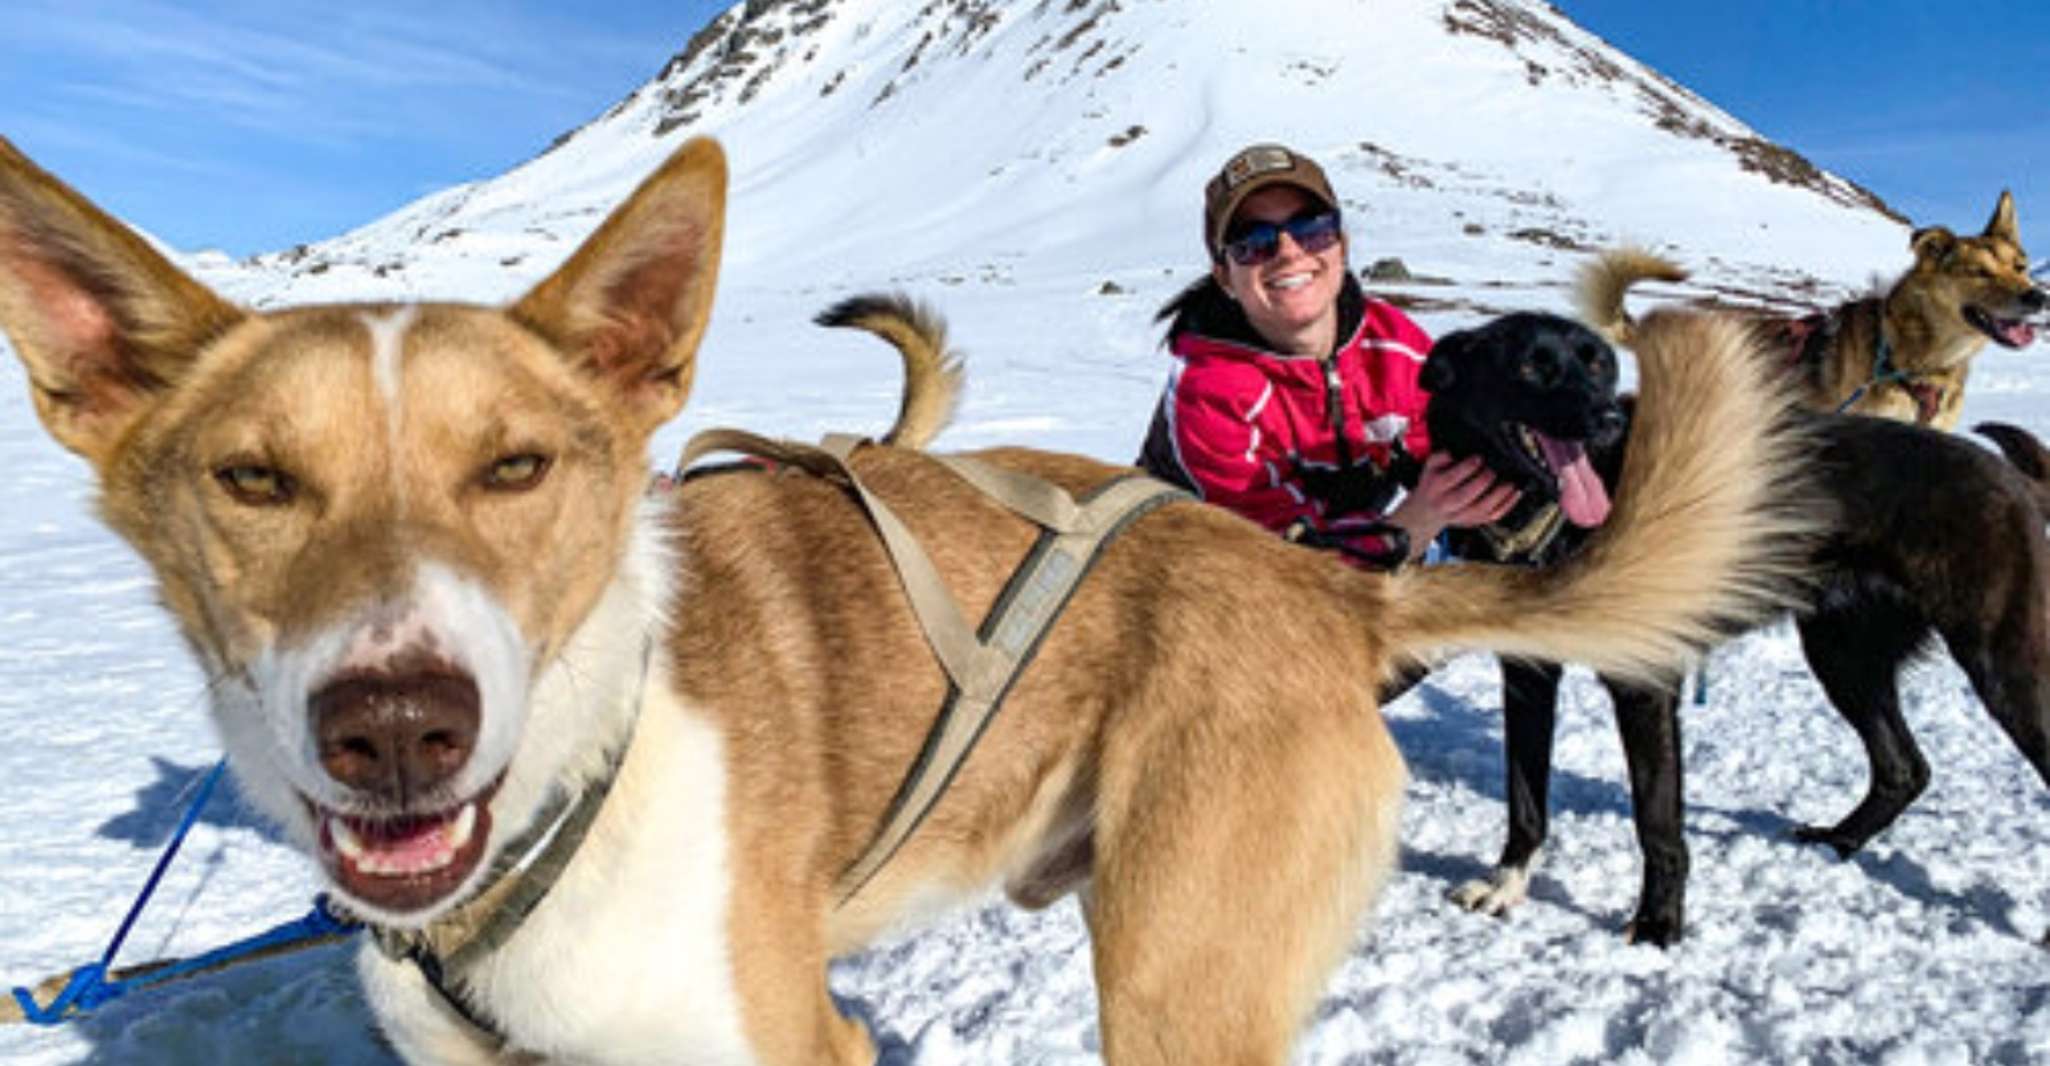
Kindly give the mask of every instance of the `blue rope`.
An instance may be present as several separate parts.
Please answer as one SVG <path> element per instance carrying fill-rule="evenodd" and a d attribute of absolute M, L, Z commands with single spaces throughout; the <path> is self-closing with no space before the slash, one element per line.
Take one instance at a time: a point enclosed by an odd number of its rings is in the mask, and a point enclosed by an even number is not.
<path fill-rule="evenodd" d="M 75 1012 L 84 1013 L 135 990 L 175 979 L 265 950 L 350 933 L 358 927 L 334 914 L 324 894 L 316 898 L 311 914 L 190 959 L 177 961 L 125 980 L 108 980 L 108 969 L 205 806 L 225 768 L 225 757 L 211 768 L 148 879 L 99 960 L 74 970 L 63 988 L 47 1007 L 37 1005 L 29 988 L 15 987 L 11 992 L 27 1021 L 46 1026 L 60 1024 Z"/>
<path fill-rule="evenodd" d="M 1837 415 L 1845 413 L 1875 386 L 1889 382 L 1909 379 L 1911 375 L 1891 366 L 1891 346 L 1885 338 L 1882 323 L 1876 345 L 1873 377 L 1869 381 L 1859 386 L 1836 410 Z"/>
<path fill-rule="evenodd" d="M 207 774 L 144 886 L 99 960 L 99 965 L 102 969 L 110 965 L 194 825 L 225 769 L 227 760 L 223 757 Z"/>

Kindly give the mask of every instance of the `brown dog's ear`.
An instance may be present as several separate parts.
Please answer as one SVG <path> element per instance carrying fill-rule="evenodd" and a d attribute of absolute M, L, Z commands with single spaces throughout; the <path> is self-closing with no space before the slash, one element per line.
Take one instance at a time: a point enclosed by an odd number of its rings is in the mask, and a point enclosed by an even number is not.
<path fill-rule="evenodd" d="M 565 264 L 509 308 L 511 314 L 557 346 L 584 371 L 611 387 L 640 431 L 651 432 L 680 409 L 689 391 L 697 347 L 711 311 L 723 233 L 723 212 L 727 173 L 722 150 L 711 140 L 693 139 L 680 148 L 598 227 Z"/>
<path fill-rule="evenodd" d="M 1995 210 L 1982 235 L 1987 237 L 1998 238 L 2016 245 L 2021 244 L 2013 198 L 2010 191 L 2003 190 L 1996 204 Z"/>
<path fill-rule="evenodd" d="M 0 137 L 0 326 L 28 370 L 36 411 L 56 440 L 99 466 L 155 395 L 182 376 L 199 350 L 245 314 L 175 267 L 142 238 L 36 165 Z"/>
<path fill-rule="evenodd" d="M 1934 262 L 1940 261 L 1951 254 L 1957 246 L 1957 239 L 1951 231 L 1942 226 L 1930 226 L 1914 230 L 1911 235 L 1910 248 L 1917 258 Z"/>

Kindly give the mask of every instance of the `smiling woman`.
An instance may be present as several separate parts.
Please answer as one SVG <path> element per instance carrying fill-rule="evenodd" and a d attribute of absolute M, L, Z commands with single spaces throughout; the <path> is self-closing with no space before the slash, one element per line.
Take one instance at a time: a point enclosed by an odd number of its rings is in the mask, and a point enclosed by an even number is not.
<path fill-rule="evenodd" d="M 1295 540 L 1337 550 L 1349 562 L 1389 570 L 1420 557 L 1445 528 L 1485 523 L 1505 513 L 1517 495 L 1476 462 L 1454 463 L 1430 452 L 1418 375 L 1431 339 L 1395 306 L 1367 298 L 1349 271 L 1340 204 L 1319 164 L 1281 145 L 1263 144 L 1236 153 L 1206 187 L 1204 235 L 1211 271 L 1164 308 L 1170 350 L 1181 362 L 1172 373 L 1142 451 L 1142 467 Z"/>

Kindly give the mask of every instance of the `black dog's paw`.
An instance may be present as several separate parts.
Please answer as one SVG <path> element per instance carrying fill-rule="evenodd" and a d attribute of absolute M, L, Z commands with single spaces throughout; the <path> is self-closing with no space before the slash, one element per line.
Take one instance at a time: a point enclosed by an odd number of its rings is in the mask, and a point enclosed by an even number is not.
<path fill-rule="evenodd" d="M 1647 944 L 1664 950 L 1676 945 L 1683 937 L 1682 922 L 1677 919 L 1640 914 L 1624 928 L 1626 944 Z"/>
<path fill-rule="evenodd" d="M 1839 859 L 1848 860 L 1861 848 L 1863 841 L 1854 840 L 1834 827 L 1803 825 L 1791 831 L 1792 838 L 1801 843 L 1814 844 L 1826 844 L 1836 852 Z"/>

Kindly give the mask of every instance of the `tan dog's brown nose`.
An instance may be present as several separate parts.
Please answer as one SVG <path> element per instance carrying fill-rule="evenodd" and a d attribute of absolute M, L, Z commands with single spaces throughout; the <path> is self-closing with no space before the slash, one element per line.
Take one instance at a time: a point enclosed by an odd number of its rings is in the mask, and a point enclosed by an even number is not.
<path fill-rule="evenodd" d="M 402 676 L 358 675 L 341 678 L 322 687 L 309 702 L 322 767 L 339 783 L 402 806 L 456 776 L 474 748 L 480 721 L 480 700 L 475 682 L 466 676 L 444 673 L 415 673 Z"/>

